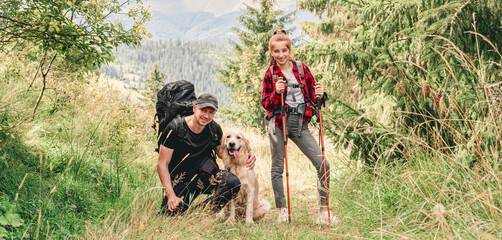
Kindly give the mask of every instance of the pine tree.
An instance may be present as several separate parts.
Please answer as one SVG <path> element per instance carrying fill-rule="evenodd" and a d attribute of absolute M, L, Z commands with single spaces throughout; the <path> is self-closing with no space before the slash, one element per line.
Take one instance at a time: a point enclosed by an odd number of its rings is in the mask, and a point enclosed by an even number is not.
<path fill-rule="evenodd" d="M 352 122 L 350 127 L 339 125 L 339 121 L 332 121 L 339 130 L 331 133 L 339 142 L 354 143 L 352 150 L 354 156 L 374 163 L 387 152 L 403 153 L 403 142 L 395 136 L 400 135 L 408 136 L 410 132 L 420 137 L 423 142 L 432 148 L 451 153 L 451 149 L 467 143 L 471 137 L 478 137 L 474 142 L 478 144 L 481 140 L 475 133 L 478 127 L 471 123 L 489 118 L 489 97 L 484 90 L 489 84 L 500 80 L 502 56 L 498 48 L 502 45 L 502 2 L 497 0 L 429 0 L 393 1 L 367 0 L 359 1 L 327 0 L 304 0 L 299 3 L 301 8 L 310 11 L 323 18 L 320 23 L 303 23 L 304 29 L 317 39 L 299 50 L 299 55 L 319 70 L 319 77 L 334 98 L 330 108 L 338 119 L 343 118 L 345 122 Z M 392 124 L 381 123 L 358 106 L 356 95 L 360 98 L 368 98 L 381 93 L 396 103 Z M 349 86 L 357 91 L 338 91 L 349 88 L 342 86 Z M 494 139 L 484 139 L 489 142 Z"/>
<path fill-rule="evenodd" d="M 227 117 L 239 123 L 244 123 L 248 126 L 258 127 L 262 124 L 264 112 L 261 106 L 261 86 L 263 75 L 268 64 L 268 42 L 272 34 L 275 29 L 284 29 L 285 25 L 291 23 L 295 12 L 286 14 L 281 10 L 273 10 L 277 5 L 276 0 L 259 0 L 259 8 L 254 8 L 246 4 L 245 14 L 238 18 L 243 27 L 242 29 L 233 27 L 232 31 L 236 34 L 238 41 L 232 41 L 232 57 L 226 57 L 222 67 L 217 70 L 219 74 L 218 79 L 232 90 L 231 95 L 232 99 L 238 104 L 239 108 L 231 112 L 223 110 L 223 114 Z M 294 29 L 286 29 L 289 33 Z"/>
<path fill-rule="evenodd" d="M 163 80 L 164 79 L 166 75 L 165 73 L 161 73 L 158 69 L 158 63 L 154 63 L 154 69 L 151 71 L 146 79 L 147 84 L 146 85 L 146 86 L 148 90 L 145 95 L 153 102 L 156 102 L 157 92 L 162 88 L 164 83 Z"/>

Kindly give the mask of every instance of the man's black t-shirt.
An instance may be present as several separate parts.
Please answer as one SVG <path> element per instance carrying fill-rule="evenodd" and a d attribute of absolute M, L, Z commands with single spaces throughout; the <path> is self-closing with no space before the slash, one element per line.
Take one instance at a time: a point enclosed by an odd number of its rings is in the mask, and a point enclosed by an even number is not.
<path fill-rule="evenodd" d="M 180 182 L 189 181 L 197 174 L 200 174 L 202 170 L 211 171 L 210 168 L 218 168 L 214 157 L 213 150 L 215 146 L 219 145 L 222 135 L 222 129 L 216 122 L 212 121 L 210 124 L 214 124 L 214 128 L 218 137 L 218 143 L 213 143 L 209 123 L 201 133 L 197 134 L 191 131 L 188 126 L 184 117 L 172 120 L 162 133 L 159 139 L 159 143 L 166 147 L 174 150 L 171 160 L 168 166 L 172 181 Z M 177 129 L 176 121 L 181 121 L 182 129 Z M 209 167 L 206 165 L 215 165 Z"/>

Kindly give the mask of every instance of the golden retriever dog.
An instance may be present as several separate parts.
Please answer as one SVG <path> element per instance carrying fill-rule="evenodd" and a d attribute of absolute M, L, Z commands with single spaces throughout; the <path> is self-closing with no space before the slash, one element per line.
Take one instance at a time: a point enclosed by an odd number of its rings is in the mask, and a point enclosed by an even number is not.
<path fill-rule="evenodd" d="M 229 208 L 230 214 L 225 223 L 232 224 L 235 222 L 236 208 L 241 209 L 245 209 L 245 220 L 247 224 L 251 224 L 265 215 L 270 209 L 270 204 L 264 200 L 259 201 L 259 185 L 257 177 L 254 170 L 250 170 L 246 165 L 249 155 L 250 150 L 249 142 L 242 133 L 240 130 L 232 129 L 225 134 L 222 139 L 222 151 L 221 155 L 226 169 L 236 175 L 239 179 L 241 183 L 240 190 L 236 198 L 232 199 L 225 208 L 222 209 L 218 215 L 223 218 L 225 215 L 226 208 Z"/>

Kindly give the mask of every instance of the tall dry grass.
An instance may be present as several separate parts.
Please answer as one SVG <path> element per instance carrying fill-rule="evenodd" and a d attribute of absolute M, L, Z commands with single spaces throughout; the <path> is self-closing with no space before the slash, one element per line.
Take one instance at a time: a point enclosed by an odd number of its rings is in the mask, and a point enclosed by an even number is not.
<path fill-rule="evenodd" d="M 207 209 L 198 209 L 185 215 L 174 217 L 169 217 L 157 214 L 162 196 L 162 192 L 160 182 L 146 191 L 138 194 L 134 202 L 128 207 L 113 213 L 97 225 L 88 224 L 85 236 L 94 239 L 102 238 L 117 239 L 151 239 L 250 239 L 270 239 L 285 238 L 302 239 L 306 238 L 329 239 L 343 236 L 327 228 L 314 225 L 318 210 L 317 180 L 316 173 L 310 162 L 294 144 L 288 144 L 289 167 L 291 191 L 291 206 L 293 218 L 293 224 L 279 224 L 276 220 L 279 211 L 274 209 L 254 225 L 248 227 L 242 219 L 235 225 L 228 226 L 223 224 L 224 220 L 217 217 Z M 239 128 L 249 140 L 253 150 L 257 157 L 255 168 L 260 184 L 260 197 L 274 205 L 270 175 L 271 160 L 268 137 L 259 133 L 255 130 L 226 124 L 222 126 L 224 132 L 231 128 Z M 346 159 L 328 144 L 326 155 L 332 165 L 333 181 L 337 181 L 337 173 L 346 168 Z M 197 201 L 201 201 L 207 196 L 201 195 Z M 222 162 L 218 160 L 220 166 L 224 166 Z M 155 172 L 152 177 L 157 178 Z M 132 216 L 124 218 L 125 215 Z"/>

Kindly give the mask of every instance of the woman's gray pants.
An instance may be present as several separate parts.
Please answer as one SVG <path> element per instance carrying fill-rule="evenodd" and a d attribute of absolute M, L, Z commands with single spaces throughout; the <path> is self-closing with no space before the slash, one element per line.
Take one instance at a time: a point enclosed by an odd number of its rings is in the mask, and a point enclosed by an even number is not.
<path fill-rule="evenodd" d="M 322 156 L 322 152 L 317 142 L 308 129 L 308 122 L 303 123 L 301 127 L 302 131 L 300 137 L 298 132 L 299 126 L 299 121 L 303 121 L 303 116 L 296 114 L 290 114 L 286 122 L 287 126 L 287 137 L 295 143 L 298 147 L 308 158 L 310 160 L 317 171 L 318 179 L 319 205 L 322 206 L 327 206 L 326 195 L 325 190 L 329 189 L 329 172 L 330 166 L 326 158 L 326 173 L 328 186 L 324 187 L 324 172 Z M 283 133 L 281 129 L 275 125 L 274 121 L 270 121 L 268 127 L 269 136 L 272 159 L 271 172 L 271 179 L 277 208 L 281 208 L 286 207 L 286 202 L 284 192 L 283 181 L 284 161 L 285 155 L 284 148 Z M 294 174 L 300 175 L 303 173 L 295 173 Z"/>

